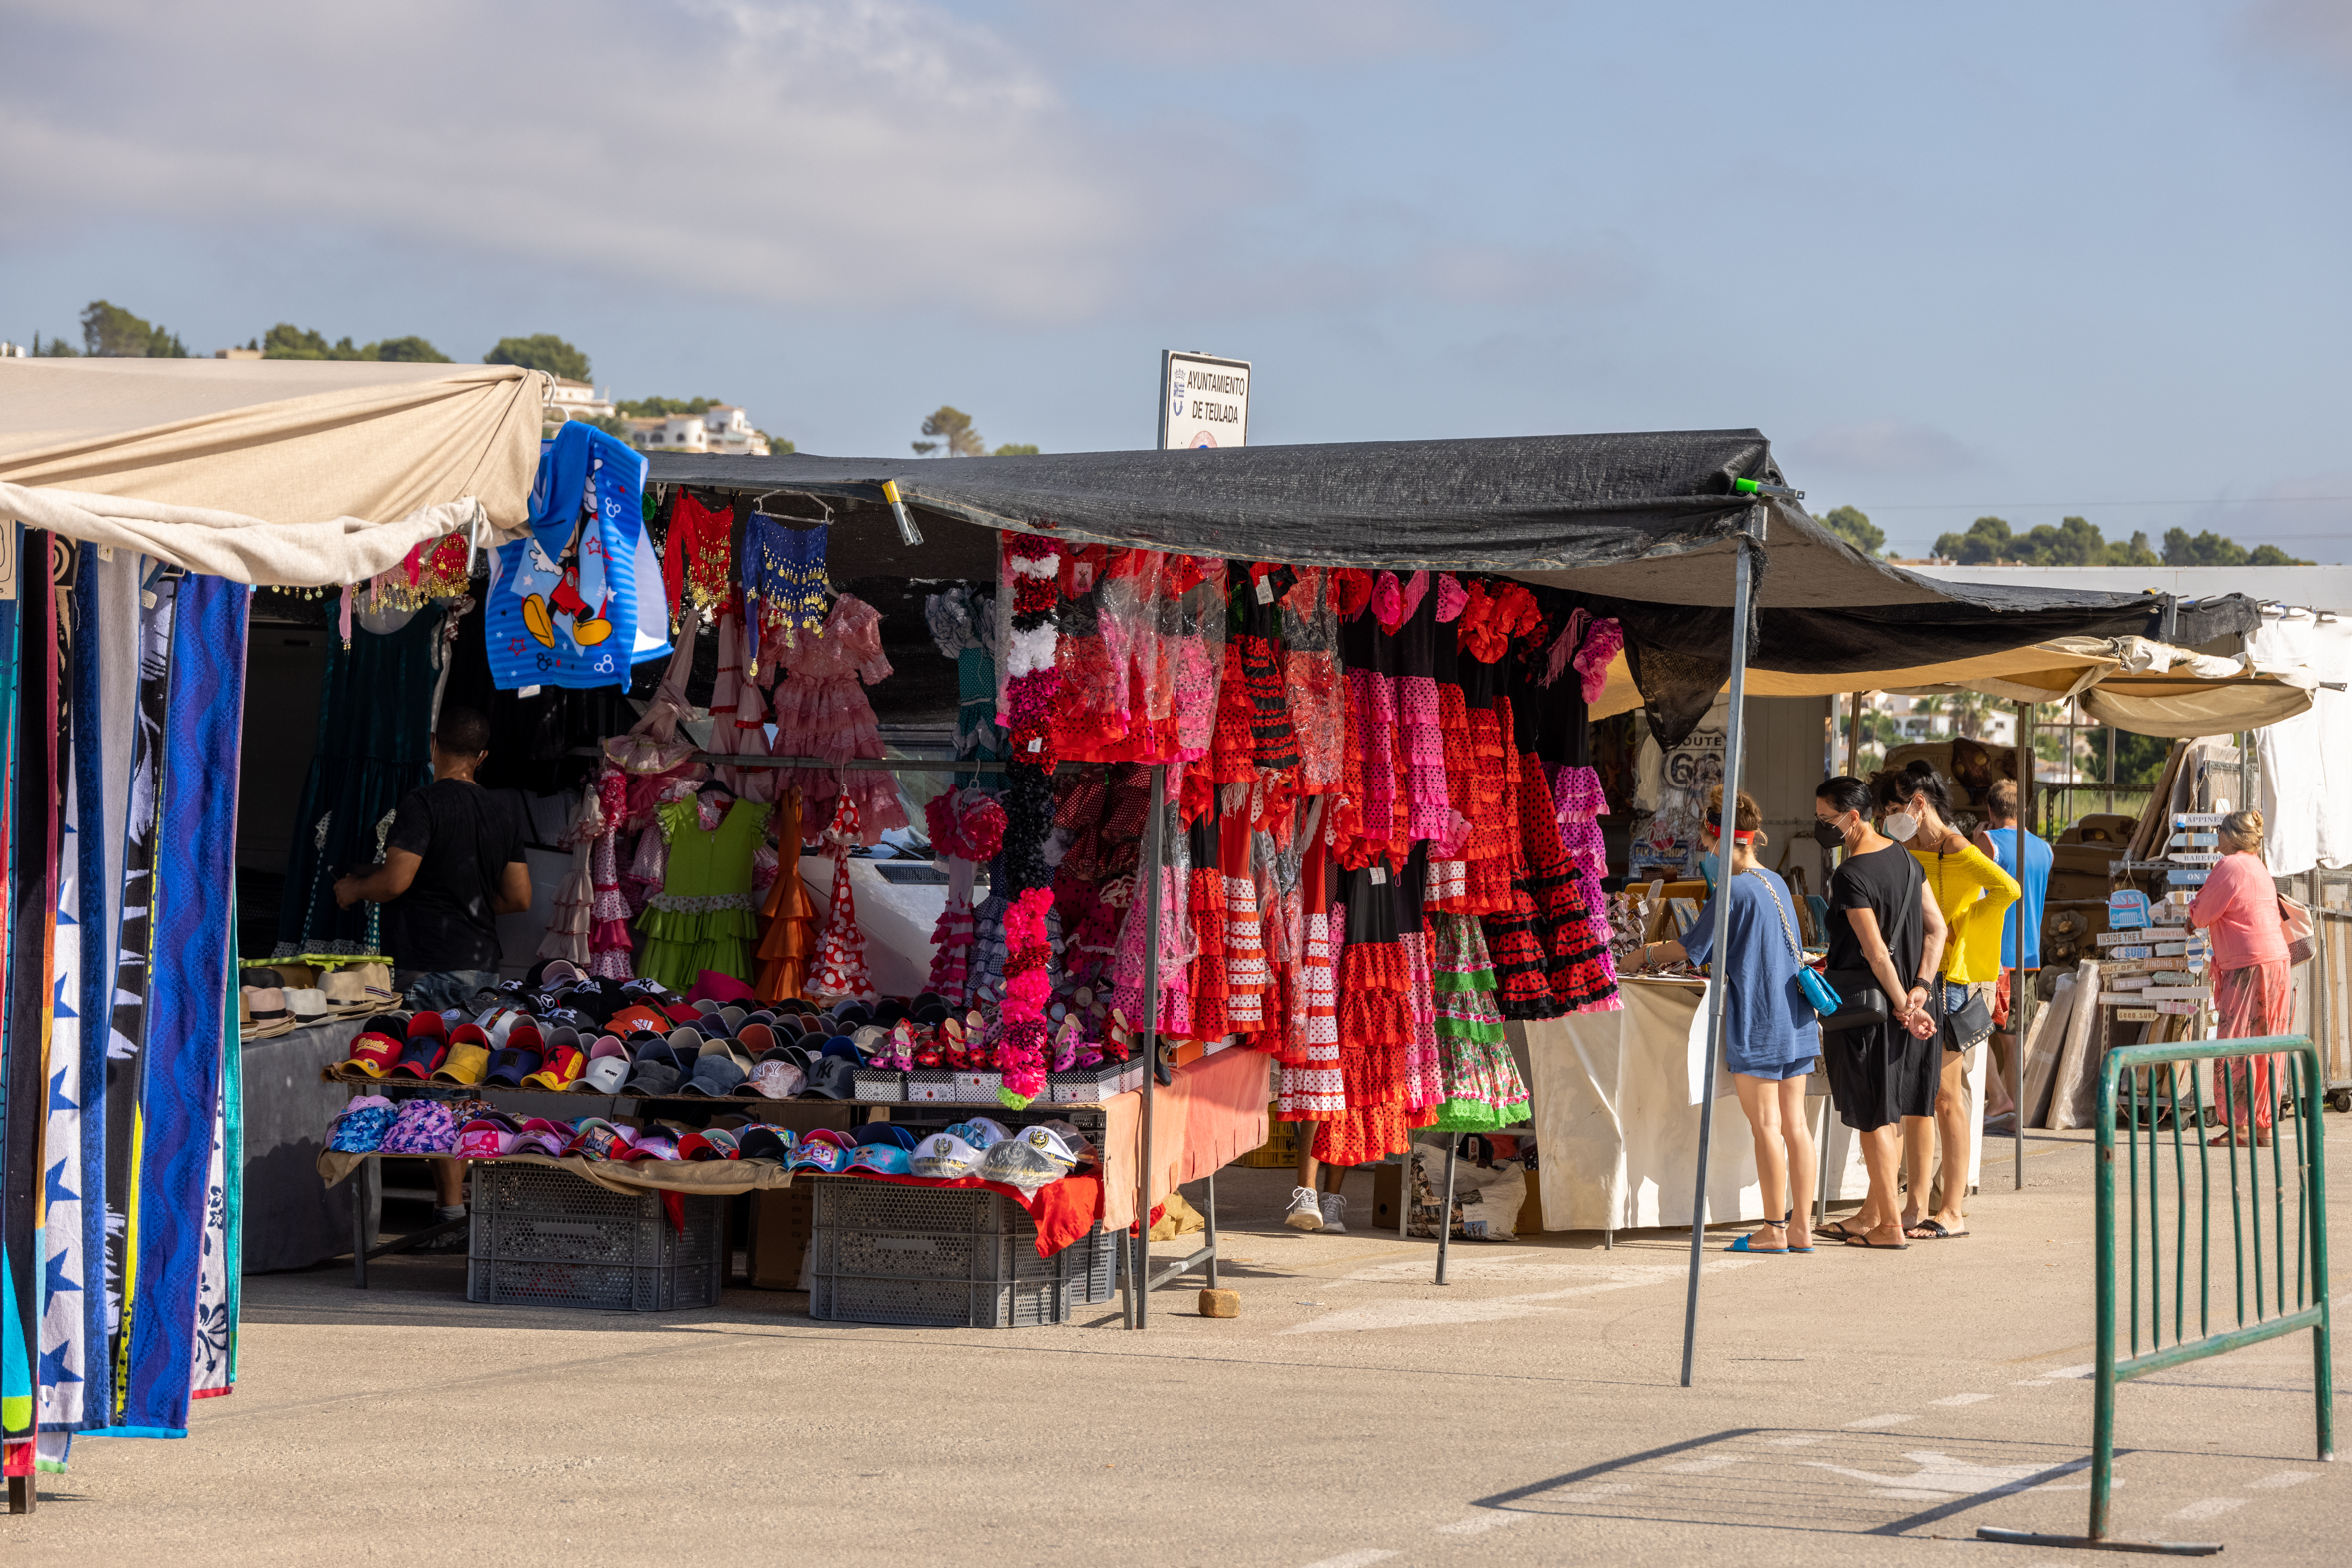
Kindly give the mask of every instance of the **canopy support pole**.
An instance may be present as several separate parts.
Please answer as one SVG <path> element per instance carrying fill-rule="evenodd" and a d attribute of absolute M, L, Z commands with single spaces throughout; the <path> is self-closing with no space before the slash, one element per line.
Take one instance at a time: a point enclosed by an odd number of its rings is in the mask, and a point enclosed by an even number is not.
<path fill-rule="evenodd" d="M 1736 562 L 1723 778 L 1722 828 L 1718 835 L 1718 860 L 1714 898 L 1713 975 L 1707 986 L 1707 1051 L 1701 1084 L 1700 1133 L 1692 1210 L 1690 1255 L 1680 1382 L 1684 1388 L 1691 1387 L 1701 1265 L 1704 1251 L 1713 1104 L 1727 1008 L 1729 963 L 1729 919 L 1738 786 L 1741 767 L 1748 638 L 1752 620 L 1751 550 L 1760 549 L 1764 511 L 1754 513 L 1755 534 L 1739 538 Z M 1766 1209 L 1787 1195 L 1765 1195 Z"/>
<path fill-rule="evenodd" d="M 2016 959 L 2011 975 L 2010 1035 L 2014 1189 L 2023 1191 L 2023 1068 L 2034 1000 L 2034 979 L 2038 971 L 2023 964 L 2030 934 L 2037 947 L 2039 932 L 2027 932 L 2025 907 L 2022 897 L 2016 907 L 2017 940 Z M 2024 843 L 2030 819 L 2029 811 L 2034 778 L 2031 704 L 2021 699 L 2016 701 L 2015 737 L 2017 758 L 2018 807 L 2015 823 L 2017 872 L 2021 887 L 2029 871 Z"/>
<path fill-rule="evenodd" d="M 1130 1328 L 1145 1329 L 1151 1279 L 1150 1272 L 1151 1189 L 1154 1160 L 1154 1100 L 1158 1062 L 1157 1022 L 1160 996 L 1160 964 L 1163 866 L 1166 860 L 1165 823 L 1167 796 L 1167 765 L 1157 764 L 1151 767 L 1148 816 L 1141 868 L 1146 883 L 1141 913 L 1146 925 L 1142 991 L 1145 1016 L 1134 1024 L 1134 1032 L 1145 1067 L 1141 1087 L 1135 1234 L 1129 1257 Z"/>

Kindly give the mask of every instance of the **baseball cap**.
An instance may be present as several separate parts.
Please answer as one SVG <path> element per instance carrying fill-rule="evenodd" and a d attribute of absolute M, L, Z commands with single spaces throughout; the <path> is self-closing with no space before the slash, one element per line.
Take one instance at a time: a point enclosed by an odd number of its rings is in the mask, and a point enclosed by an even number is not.
<path fill-rule="evenodd" d="M 794 1143 L 788 1165 L 791 1170 L 807 1169 L 827 1173 L 838 1173 L 847 1166 L 853 1151 L 850 1134 L 832 1129 L 819 1129 L 808 1133 Z"/>
<path fill-rule="evenodd" d="M 381 1032 L 366 1032 L 353 1039 L 348 1058 L 338 1067 L 355 1069 L 371 1077 L 382 1078 L 402 1056 L 406 1042 L 399 1037 Z"/>
<path fill-rule="evenodd" d="M 736 1032 L 734 1038 L 755 1061 L 783 1043 L 771 1026 L 765 1023 L 747 1021 Z"/>
<path fill-rule="evenodd" d="M 710 1128 L 682 1135 L 677 1142 L 677 1154 L 680 1159 L 690 1161 L 731 1160 L 739 1158 L 739 1143 L 734 1133 L 722 1128 Z"/>
<path fill-rule="evenodd" d="M 442 1013 L 428 1009 L 417 1011 L 408 1018 L 404 1032 L 406 1037 L 413 1038 L 423 1035 L 446 1038 L 450 1032 L 448 1022 Z"/>
<path fill-rule="evenodd" d="M 993 1119 L 983 1116 L 977 1116 L 950 1126 L 947 1130 L 958 1135 L 975 1148 L 984 1151 L 1011 1136 L 1009 1129 Z"/>
<path fill-rule="evenodd" d="M 657 1129 L 647 1129 L 640 1132 L 635 1141 L 622 1158 L 630 1161 L 648 1159 L 675 1162 L 680 1156 L 677 1137 L 668 1131 Z"/>
<path fill-rule="evenodd" d="M 391 1074 L 427 1080 L 441 1066 L 448 1052 L 449 1043 L 438 1035 L 413 1035 L 406 1043 L 398 1060 L 391 1069 Z"/>
<path fill-rule="evenodd" d="M 603 1118 L 589 1117 L 578 1121 L 574 1135 L 564 1148 L 564 1153 L 594 1159 L 623 1158 L 632 1141 L 630 1131 Z"/>
<path fill-rule="evenodd" d="M 828 1099 L 843 1100 L 855 1098 L 855 1075 L 857 1064 L 853 1058 L 829 1053 L 813 1063 L 808 1073 L 805 1091 Z"/>
<path fill-rule="evenodd" d="M 459 1130 L 454 1152 L 458 1158 L 497 1158 L 513 1152 L 519 1140 L 518 1133 L 494 1120 L 478 1118 L 468 1122 Z"/>
<path fill-rule="evenodd" d="M 744 1086 L 750 1092 L 774 1099 L 789 1099 L 799 1094 L 807 1084 L 804 1069 L 788 1060 L 770 1059 L 761 1061 L 754 1066 Z"/>
<path fill-rule="evenodd" d="M 540 1069 L 523 1078 L 521 1086 L 543 1088 L 550 1091 L 561 1091 L 568 1088 L 583 1076 L 587 1059 L 576 1043 L 563 1043 L 549 1046 L 541 1059 Z"/>
<path fill-rule="evenodd" d="M 510 1044 L 493 1049 L 485 1082 L 519 1088 L 526 1078 L 540 1070 L 541 1052 L 536 1047 L 536 1035 L 534 1031 L 534 1045 Z"/>
<path fill-rule="evenodd" d="M 684 1075 L 671 1057 L 646 1056 L 639 1059 L 627 1073 L 623 1091 L 652 1097 L 664 1097 L 675 1093 Z"/>
<path fill-rule="evenodd" d="M 738 1128 L 734 1133 L 738 1158 L 765 1158 L 788 1162 L 794 1153 L 794 1135 L 789 1131 L 769 1124 L 754 1122 Z"/>
<path fill-rule="evenodd" d="M 873 1122 L 860 1127 L 852 1134 L 852 1141 L 855 1146 L 889 1145 L 911 1151 L 916 1145 L 917 1137 L 908 1127 L 886 1122 Z"/>
<path fill-rule="evenodd" d="M 464 1086 L 472 1086 L 482 1082 L 489 1066 L 490 1054 L 483 1045 L 469 1041 L 451 1041 L 441 1066 L 432 1074 L 433 1080 Z"/>
<path fill-rule="evenodd" d="M 574 1090 L 610 1094 L 617 1093 L 627 1078 L 631 1063 L 626 1049 L 617 1038 L 608 1035 L 599 1039 L 591 1048 L 579 1079 L 572 1086 Z"/>
<path fill-rule="evenodd" d="M 625 1036 L 633 1032 L 644 1031 L 665 1034 L 674 1026 L 672 1020 L 653 1007 L 640 1002 L 626 1006 L 615 1012 L 607 1020 L 607 1028 L 612 1032 Z"/>
<path fill-rule="evenodd" d="M 911 1155 L 911 1174 L 936 1179 L 955 1179 L 972 1175 L 981 1163 L 983 1152 L 951 1129 L 922 1138 Z"/>
<path fill-rule="evenodd" d="M 992 1146 L 984 1154 L 978 1174 L 985 1180 L 1000 1182 L 1030 1193 L 1064 1176 L 1077 1165 L 1077 1157 L 1060 1134 L 1047 1126 L 1033 1126 Z"/>
<path fill-rule="evenodd" d="M 909 1151 L 895 1144 L 883 1143 L 866 1143 L 853 1150 L 848 1168 L 866 1170 L 889 1174 L 911 1174 Z"/>

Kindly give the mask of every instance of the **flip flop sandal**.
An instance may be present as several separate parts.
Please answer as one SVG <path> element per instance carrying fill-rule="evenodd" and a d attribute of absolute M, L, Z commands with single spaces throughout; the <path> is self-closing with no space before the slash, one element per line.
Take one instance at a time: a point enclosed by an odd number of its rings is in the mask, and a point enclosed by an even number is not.
<path fill-rule="evenodd" d="M 1847 1235 L 1844 1244 L 1848 1246 L 1858 1246 L 1873 1250 L 1908 1250 L 1910 1242 L 1881 1244 L 1873 1242 L 1865 1234 L 1853 1233 Z"/>
<path fill-rule="evenodd" d="M 1753 1233 L 1740 1236 L 1724 1250 L 1729 1252 L 1759 1255 L 1785 1255 L 1791 1250 L 1785 1246 L 1778 1248 L 1765 1248 L 1752 1245 Z"/>
<path fill-rule="evenodd" d="M 1950 1233 L 1940 1223 L 1930 1219 L 1925 1219 L 1916 1224 L 1904 1227 L 1906 1238 L 1914 1240 L 1936 1240 L 1945 1239 Z"/>
<path fill-rule="evenodd" d="M 1813 1233 L 1816 1238 L 1826 1237 L 1834 1241 L 1842 1243 L 1852 1240 L 1861 1233 L 1847 1230 L 1842 1221 L 1833 1221 L 1816 1228 Z"/>

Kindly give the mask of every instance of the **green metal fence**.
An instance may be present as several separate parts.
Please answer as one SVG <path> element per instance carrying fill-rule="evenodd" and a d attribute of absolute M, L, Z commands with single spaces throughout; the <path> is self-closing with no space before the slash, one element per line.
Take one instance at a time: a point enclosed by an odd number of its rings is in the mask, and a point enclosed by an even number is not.
<path fill-rule="evenodd" d="M 2061 1537 L 1982 1528 L 1982 1538 L 2045 1545 L 2102 1546 L 2107 1540 L 2118 1383 L 2306 1329 L 2313 1332 L 2317 1457 L 2333 1459 L 2321 1059 L 2309 1038 L 2283 1036 L 2117 1047 L 2104 1057 L 2099 1088 L 2095 1209 L 2097 1353 L 2089 1533 L 2084 1537 Z M 2255 1126 L 2257 1108 L 2274 1109 L 2275 1130 Z M 2207 1140 L 2241 1128 L 2218 1149 Z M 2219 1548 L 2181 1546 L 2172 1551 L 2206 1553 Z"/>

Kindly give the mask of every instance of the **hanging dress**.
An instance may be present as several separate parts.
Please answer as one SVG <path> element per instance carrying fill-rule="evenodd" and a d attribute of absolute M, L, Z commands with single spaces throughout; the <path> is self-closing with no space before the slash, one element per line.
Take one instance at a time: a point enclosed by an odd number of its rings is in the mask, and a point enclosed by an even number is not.
<path fill-rule="evenodd" d="M 798 999 L 804 994 L 810 961 L 816 948 L 817 909 L 797 869 L 802 849 L 799 795 L 788 789 L 776 805 L 778 867 L 760 912 L 759 973 L 753 989 L 760 1000 L 772 1003 Z"/>
<path fill-rule="evenodd" d="M 1529 1114 L 1529 1096 L 1505 1036 L 1505 1025 L 1495 993 L 1495 979 L 1478 918 L 1441 912 L 1429 916 L 1435 955 L 1436 1027 L 1441 1049 L 1444 1095 L 1436 1125 L 1447 1131 L 1486 1131 L 1518 1122 Z"/>
<path fill-rule="evenodd" d="M 835 799 L 848 796 L 865 845 L 876 844 L 886 829 L 907 827 L 909 820 L 894 776 L 881 770 L 838 768 L 849 760 L 878 760 L 884 756 L 878 724 L 865 688 L 890 676 L 892 668 L 881 647 L 879 612 L 853 595 L 837 597 L 822 633 L 802 640 L 788 657 L 786 678 L 774 689 L 772 755 L 819 758 L 826 766 L 785 771 L 776 787 L 799 786 L 804 794 L 804 831 L 832 818 Z"/>
<path fill-rule="evenodd" d="M 668 849 L 662 892 L 651 896 L 638 926 L 645 938 L 640 973 L 680 993 L 692 988 L 700 971 L 711 970 L 748 982 L 757 932 L 753 886 L 753 857 L 772 807 L 766 803 L 734 800 L 714 828 L 702 825 L 700 798 L 691 797 L 662 804 L 655 813 Z"/>

